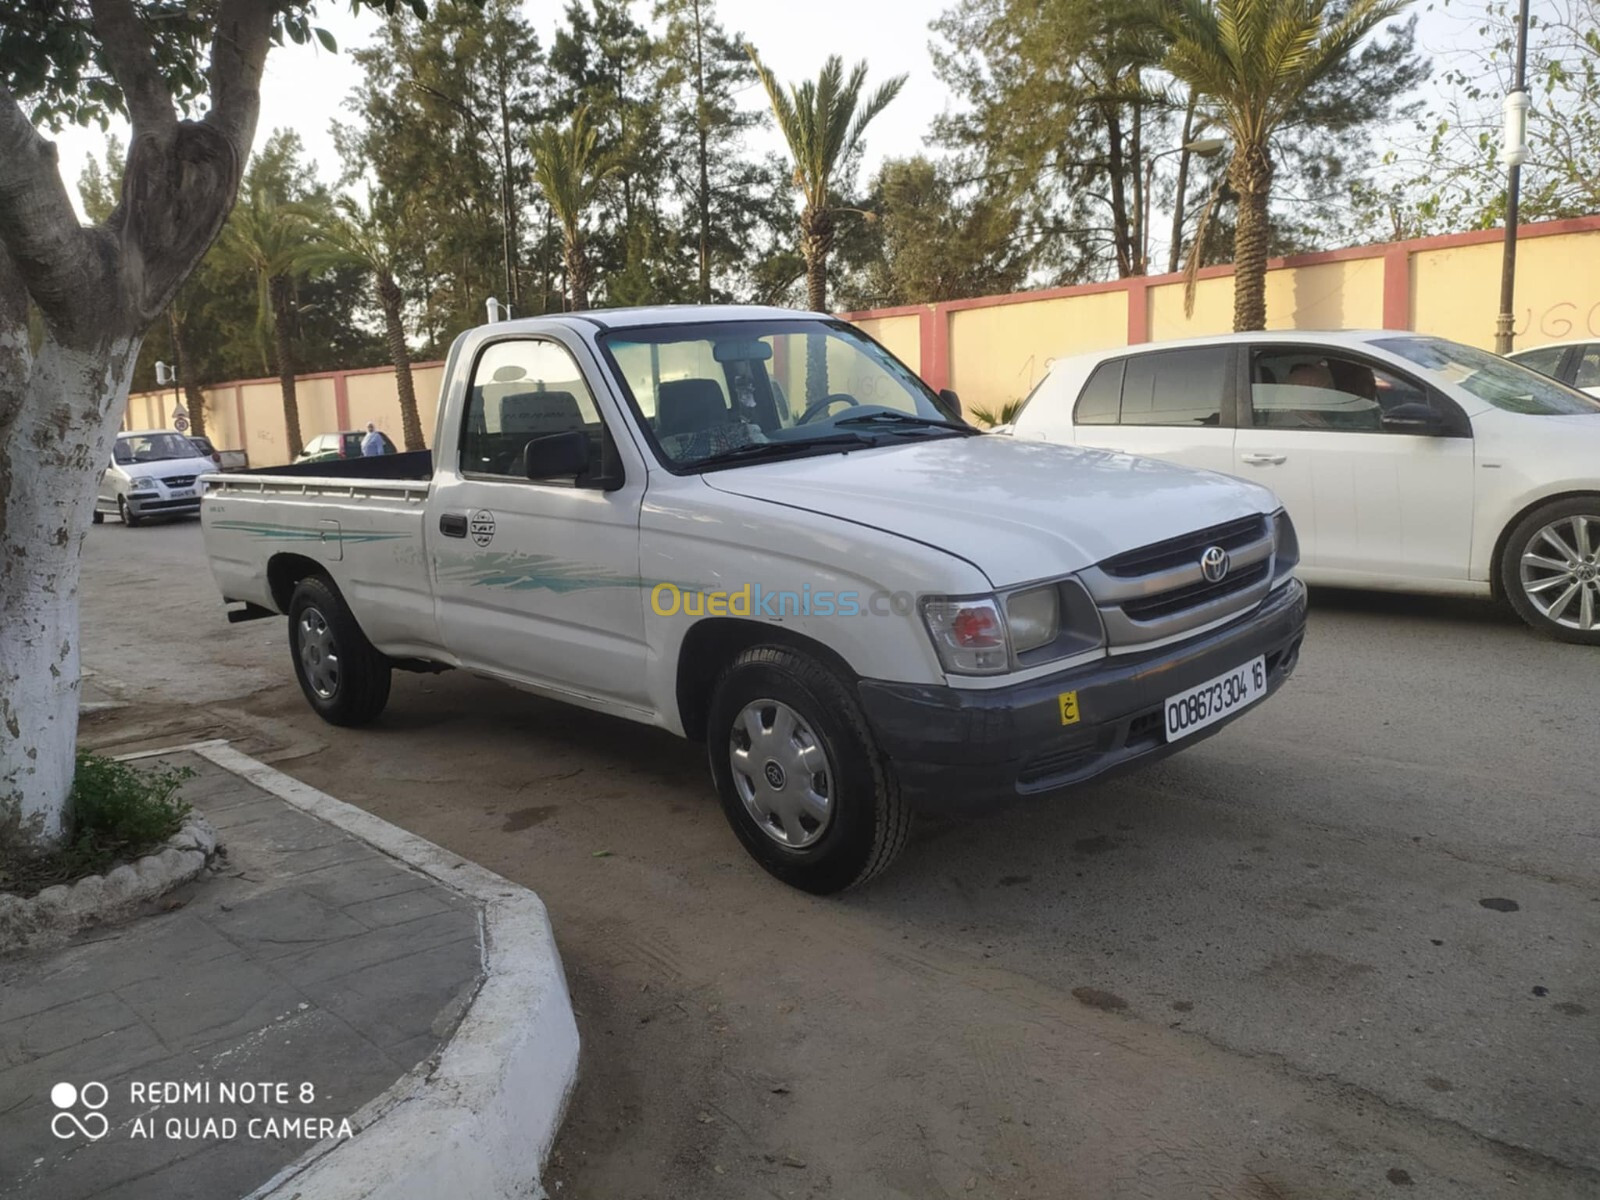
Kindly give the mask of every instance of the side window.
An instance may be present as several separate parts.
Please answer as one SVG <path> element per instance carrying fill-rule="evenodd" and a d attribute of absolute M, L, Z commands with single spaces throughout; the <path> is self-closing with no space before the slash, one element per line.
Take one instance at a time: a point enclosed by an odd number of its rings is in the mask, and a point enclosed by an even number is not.
<path fill-rule="evenodd" d="M 1566 346 L 1551 346 L 1538 348 L 1512 356 L 1513 360 L 1523 366 L 1552 377 L 1558 377 L 1558 369 L 1566 350 Z"/>
<path fill-rule="evenodd" d="M 523 479 L 523 454 L 528 443 L 537 438 L 581 429 L 591 434 L 596 462 L 603 436 L 602 424 L 592 395 L 575 360 L 565 348 L 554 342 L 528 339 L 493 343 L 482 352 L 476 365 L 468 397 L 461 440 L 460 467 L 463 473 Z"/>
<path fill-rule="evenodd" d="M 1427 391 L 1413 381 L 1366 362 L 1313 349 L 1287 348 L 1255 351 L 1251 365 L 1251 405 L 1253 425 L 1258 428 L 1308 429 L 1372 433 L 1383 432 L 1382 414 L 1402 405 L 1433 405 Z"/>
<path fill-rule="evenodd" d="M 1590 344 L 1583 347 L 1583 353 L 1578 363 L 1573 385 L 1580 388 L 1600 388 L 1600 344 Z"/>
<path fill-rule="evenodd" d="M 1109 425 L 1118 423 L 1120 410 L 1125 360 L 1116 360 L 1101 364 L 1091 376 L 1077 402 L 1073 422 L 1078 425 Z"/>
<path fill-rule="evenodd" d="M 1224 345 L 1146 354 L 1127 358 L 1122 390 L 1121 424 L 1128 425 L 1220 426 L 1221 408 L 1227 389 L 1228 349 Z"/>

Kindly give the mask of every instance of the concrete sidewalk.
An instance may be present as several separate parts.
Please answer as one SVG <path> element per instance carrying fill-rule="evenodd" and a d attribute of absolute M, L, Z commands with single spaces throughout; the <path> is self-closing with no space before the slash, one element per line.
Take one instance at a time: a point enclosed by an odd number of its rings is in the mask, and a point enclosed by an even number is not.
<path fill-rule="evenodd" d="M 249 1194 L 325 1139 L 359 1133 L 358 1111 L 442 1047 L 483 979 L 482 914 L 474 900 L 193 752 L 155 760 L 196 770 L 183 795 L 213 823 L 228 853 L 222 871 L 168 896 L 159 914 L 82 935 L 61 949 L 0 962 L 0 1196 L 98 1197 L 225 1200 Z"/>

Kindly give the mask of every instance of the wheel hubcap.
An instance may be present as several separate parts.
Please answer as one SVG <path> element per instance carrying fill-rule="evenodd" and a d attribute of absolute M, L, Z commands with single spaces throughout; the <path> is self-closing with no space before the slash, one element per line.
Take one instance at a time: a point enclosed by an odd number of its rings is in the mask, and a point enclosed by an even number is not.
<path fill-rule="evenodd" d="M 1577 515 L 1560 519 L 1539 530 L 1524 549 L 1520 564 L 1521 587 L 1529 602 L 1548 619 L 1564 627 L 1584 631 L 1600 629 L 1600 515 Z"/>
<path fill-rule="evenodd" d="M 297 652 L 306 678 L 317 695 L 324 699 L 332 699 L 338 691 L 340 667 L 338 652 L 329 624 L 323 614 L 316 607 L 308 607 L 303 611 L 297 626 Z"/>
<path fill-rule="evenodd" d="M 752 819 L 769 838 L 788 849 L 799 849 L 812 845 L 825 833 L 832 818 L 834 790 L 830 763 L 820 742 L 803 717 L 786 704 L 769 698 L 750 702 L 737 716 L 730 734 L 729 757 L 734 785 Z"/>

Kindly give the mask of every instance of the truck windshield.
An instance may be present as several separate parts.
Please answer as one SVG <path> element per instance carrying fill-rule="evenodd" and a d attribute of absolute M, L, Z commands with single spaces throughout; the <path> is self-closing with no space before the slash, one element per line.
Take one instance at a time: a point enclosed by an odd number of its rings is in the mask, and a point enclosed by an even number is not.
<path fill-rule="evenodd" d="M 960 436 L 973 431 L 942 410 L 936 397 L 910 370 L 857 330 L 844 323 L 801 319 L 707 323 L 617 330 L 601 336 L 601 343 L 666 466 L 685 471 L 746 464 L 763 458 L 812 453 L 905 438 Z"/>

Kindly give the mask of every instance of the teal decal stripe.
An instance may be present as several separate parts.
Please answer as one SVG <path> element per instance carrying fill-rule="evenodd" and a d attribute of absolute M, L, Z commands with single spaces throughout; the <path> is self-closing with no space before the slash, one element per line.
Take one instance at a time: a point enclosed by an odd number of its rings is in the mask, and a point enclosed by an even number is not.
<path fill-rule="evenodd" d="M 541 590 L 564 593 L 603 588 L 638 588 L 648 586 L 647 581 L 635 576 L 595 571 L 593 564 L 564 561 L 553 556 L 520 554 L 507 552 L 438 556 L 438 582 L 469 587 L 489 587 L 520 591 Z"/>
<path fill-rule="evenodd" d="M 337 530 L 308 529 L 303 527 L 235 521 L 218 521 L 213 523 L 213 528 L 241 532 L 256 538 L 266 540 L 323 542 L 325 533 L 332 540 L 345 544 L 351 544 L 412 538 L 412 534 L 397 532 L 353 532 Z"/>

